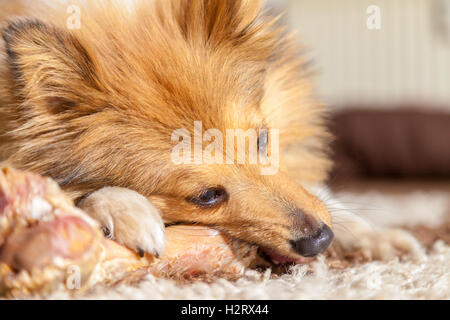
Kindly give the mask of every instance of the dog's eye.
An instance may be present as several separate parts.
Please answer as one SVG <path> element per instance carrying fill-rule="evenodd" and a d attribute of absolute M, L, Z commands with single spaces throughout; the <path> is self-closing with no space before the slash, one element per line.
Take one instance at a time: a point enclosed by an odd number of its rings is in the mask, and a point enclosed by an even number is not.
<path fill-rule="evenodd" d="M 206 190 L 200 195 L 201 196 L 189 198 L 189 200 L 197 205 L 201 206 L 208 207 L 214 206 L 224 201 L 228 198 L 228 194 L 227 193 L 224 189 L 220 188 L 211 188 Z"/>

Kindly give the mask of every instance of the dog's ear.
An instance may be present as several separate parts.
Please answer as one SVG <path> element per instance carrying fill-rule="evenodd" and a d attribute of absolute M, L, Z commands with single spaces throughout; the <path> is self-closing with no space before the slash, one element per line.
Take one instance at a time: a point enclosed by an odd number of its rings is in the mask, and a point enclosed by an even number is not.
<path fill-rule="evenodd" d="M 25 101 L 33 101 L 29 105 L 44 107 L 55 114 L 72 108 L 83 100 L 79 93 L 85 94 L 100 89 L 92 61 L 87 51 L 74 35 L 67 32 L 45 24 L 36 20 L 20 20 L 11 23 L 3 30 L 2 35 L 5 42 L 5 47 L 13 84 L 14 95 L 19 99 Z"/>

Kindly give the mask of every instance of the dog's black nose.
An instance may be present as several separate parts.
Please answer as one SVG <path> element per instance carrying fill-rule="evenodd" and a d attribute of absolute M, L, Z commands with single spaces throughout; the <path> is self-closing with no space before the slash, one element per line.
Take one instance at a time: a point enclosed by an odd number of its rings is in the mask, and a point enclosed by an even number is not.
<path fill-rule="evenodd" d="M 291 240 L 291 244 L 295 251 L 299 254 L 305 257 L 312 257 L 317 255 L 325 251 L 328 247 L 332 241 L 334 237 L 334 233 L 328 226 L 324 224 L 317 233 L 312 236 L 303 237 L 296 240 Z"/>

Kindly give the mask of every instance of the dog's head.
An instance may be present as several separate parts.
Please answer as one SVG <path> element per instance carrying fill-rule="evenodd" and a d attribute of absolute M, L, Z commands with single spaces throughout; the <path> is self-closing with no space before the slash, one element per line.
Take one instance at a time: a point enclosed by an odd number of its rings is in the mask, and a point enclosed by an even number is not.
<path fill-rule="evenodd" d="M 17 122 L 16 130 L 10 134 L 15 141 L 11 151 L 13 164 L 51 176 L 77 198 L 107 185 L 127 187 L 146 195 L 162 212 L 166 223 L 192 223 L 212 226 L 234 237 L 259 246 L 274 259 L 280 261 L 293 261 L 300 256 L 313 256 L 325 250 L 333 238 L 329 213 L 323 203 L 294 180 L 310 183 L 325 179 L 329 163 L 324 153 L 327 134 L 322 122 L 323 109 L 311 98 L 311 83 L 296 45 L 272 20 L 262 15 L 258 1 L 158 1 L 153 4 L 142 4 L 129 11 L 118 8 L 82 7 L 81 29 L 71 31 L 37 20 L 22 20 L 10 24 L 3 32 L 10 81 L 1 88 L 16 99 L 6 110 Z M 227 135 L 228 130 L 238 130 L 243 136 Z"/>

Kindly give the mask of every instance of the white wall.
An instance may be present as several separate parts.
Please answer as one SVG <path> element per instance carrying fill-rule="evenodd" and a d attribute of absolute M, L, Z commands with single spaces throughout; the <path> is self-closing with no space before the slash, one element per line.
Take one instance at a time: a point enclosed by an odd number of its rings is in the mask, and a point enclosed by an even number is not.
<path fill-rule="evenodd" d="M 450 109 L 450 38 L 444 33 L 445 21 L 449 21 L 450 9 L 444 14 L 445 3 L 450 8 L 450 0 L 270 0 L 287 7 L 287 19 L 291 27 L 299 33 L 301 41 L 307 44 L 311 50 L 310 56 L 314 58 L 317 69 L 320 73 L 320 94 L 324 101 L 333 106 L 340 106 L 352 103 L 376 103 L 388 105 L 412 102 L 443 105 Z M 366 25 L 368 15 L 365 11 L 369 5 L 378 5 L 381 10 L 381 30 L 369 30 Z"/>

